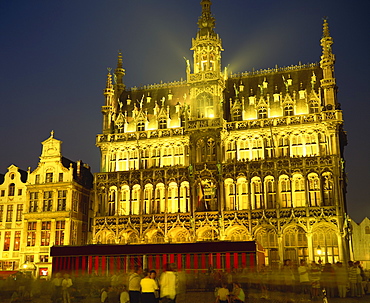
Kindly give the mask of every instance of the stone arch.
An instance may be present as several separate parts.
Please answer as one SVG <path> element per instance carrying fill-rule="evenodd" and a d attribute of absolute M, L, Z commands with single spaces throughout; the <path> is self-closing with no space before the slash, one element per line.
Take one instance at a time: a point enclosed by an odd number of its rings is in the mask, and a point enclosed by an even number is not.
<path fill-rule="evenodd" d="M 218 230 L 212 227 L 202 227 L 204 228 L 200 228 L 197 232 L 197 235 L 198 241 L 211 241 L 218 240 L 219 236 Z"/>
<path fill-rule="evenodd" d="M 229 228 L 228 228 L 225 233 L 226 233 L 226 240 L 235 241 L 246 241 L 248 240 L 250 236 L 248 230 L 243 226 L 234 226 Z"/>

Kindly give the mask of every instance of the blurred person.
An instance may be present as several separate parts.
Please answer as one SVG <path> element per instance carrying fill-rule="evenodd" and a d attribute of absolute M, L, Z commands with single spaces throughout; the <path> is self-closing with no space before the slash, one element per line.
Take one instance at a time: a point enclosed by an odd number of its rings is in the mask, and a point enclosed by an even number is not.
<path fill-rule="evenodd" d="M 326 294 L 328 298 L 332 298 L 335 296 L 336 280 L 336 276 L 334 268 L 333 268 L 331 263 L 326 263 L 323 268 L 321 275 L 321 287 L 325 289 L 326 290 Z"/>
<path fill-rule="evenodd" d="M 284 262 L 282 270 L 283 280 L 285 287 L 284 286 L 284 291 L 289 292 L 293 292 L 295 278 L 293 273 L 291 261 L 290 259 L 285 259 Z"/>
<path fill-rule="evenodd" d="M 321 271 L 321 266 L 314 261 L 312 261 L 311 266 L 310 274 L 311 290 L 311 294 L 312 300 L 316 301 L 319 299 L 321 286 L 320 287 Z"/>
<path fill-rule="evenodd" d="M 356 266 L 356 269 L 357 283 L 356 283 L 358 295 L 356 296 L 361 297 L 365 294 L 362 281 L 363 281 L 363 270 L 361 266 L 359 261 L 357 261 L 353 264 Z"/>
<path fill-rule="evenodd" d="M 305 298 L 305 296 L 309 296 L 310 292 L 310 287 L 309 270 L 307 266 L 307 264 L 305 260 L 301 260 L 300 262 L 300 266 L 298 268 L 298 273 L 300 285 L 300 291 L 303 295 Z"/>
<path fill-rule="evenodd" d="M 101 303 L 105 303 L 107 299 L 108 293 L 106 288 L 102 288 L 101 292 L 100 301 Z"/>
<path fill-rule="evenodd" d="M 178 281 L 177 276 L 175 272 L 176 267 L 175 264 L 167 264 L 166 269 L 166 271 L 161 274 L 159 282 L 160 290 L 160 296 L 162 303 L 174 303 L 176 300 L 177 291 L 178 285 Z"/>
<path fill-rule="evenodd" d="M 140 281 L 141 291 L 141 302 L 144 303 L 156 303 L 156 291 L 158 290 L 158 286 L 156 282 L 151 276 L 153 272 L 155 273 L 155 271 L 150 271 L 149 271 L 145 277 Z"/>
<path fill-rule="evenodd" d="M 229 303 L 229 294 L 230 296 L 229 289 L 227 287 L 227 283 L 222 283 L 222 287 L 218 288 L 217 291 L 217 299 L 219 303 Z"/>
<path fill-rule="evenodd" d="M 115 287 L 109 286 L 108 289 L 107 293 L 107 297 L 105 301 L 105 303 L 119 303 L 119 295 Z"/>
<path fill-rule="evenodd" d="M 353 297 L 361 297 L 361 290 L 359 286 L 358 275 L 360 274 L 360 270 L 356 264 L 352 261 L 349 261 L 348 264 L 348 278 L 350 285 L 350 296 Z"/>
<path fill-rule="evenodd" d="M 73 285 L 72 280 L 69 275 L 70 274 L 64 274 L 62 282 L 62 289 L 63 303 L 71 303 L 70 296 L 70 287 Z"/>
<path fill-rule="evenodd" d="M 335 271 L 336 269 L 336 279 L 338 291 L 338 294 L 340 298 L 345 298 L 347 294 L 348 277 L 348 273 L 346 267 L 343 266 L 342 262 L 338 262 L 337 261 Z"/>
<path fill-rule="evenodd" d="M 51 290 L 52 294 L 51 295 L 51 299 L 53 303 L 61 302 L 62 300 L 62 281 L 63 279 L 61 273 L 57 272 L 59 273 L 56 273 L 54 278 L 52 279 L 51 284 L 52 288 Z"/>
<path fill-rule="evenodd" d="M 121 288 L 120 299 L 120 303 L 128 303 L 130 302 L 129 295 L 128 293 L 125 285 L 124 284 Z"/>
<path fill-rule="evenodd" d="M 244 303 L 245 299 L 245 294 L 239 283 L 235 282 L 234 284 L 233 282 L 233 288 L 231 296 L 231 302 L 236 303 Z"/>
<path fill-rule="evenodd" d="M 140 301 L 140 283 L 141 279 L 142 269 L 141 267 L 136 265 L 134 268 L 134 272 L 129 276 L 128 287 L 129 291 L 130 303 L 139 303 Z"/>

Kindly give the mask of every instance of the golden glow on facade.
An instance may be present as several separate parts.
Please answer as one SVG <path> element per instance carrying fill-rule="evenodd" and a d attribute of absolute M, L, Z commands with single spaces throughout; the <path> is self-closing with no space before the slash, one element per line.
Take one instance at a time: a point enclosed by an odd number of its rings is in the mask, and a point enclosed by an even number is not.
<path fill-rule="evenodd" d="M 106 102 L 102 109 L 104 119 L 103 132 L 97 136 L 97 145 L 101 151 L 101 172 L 95 175 L 95 213 L 93 243 L 144 243 L 228 240 L 257 240 L 264 246 L 267 264 L 279 264 L 284 259 L 325 259 L 328 263 L 346 259 L 348 255 L 347 235 L 344 231 L 345 205 L 344 194 L 345 190 L 343 152 L 345 141 L 342 113 L 336 99 L 335 79 L 333 78 L 334 56 L 331 51 L 332 40 L 325 20 L 321 44 L 324 50 L 319 64 L 309 64 L 232 74 L 221 70 L 221 40 L 214 30 L 215 21 L 210 11 L 210 1 L 202 1 L 202 14 L 198 21 L 199 31 L 192 41 L 193 61 L 186 60 L 187 81 L 158 84 L 125 90 L 117 94 L 109 73 L 105 95 Z M 322 254 L 318 255 L 315 247 L 320 245 Z"/>

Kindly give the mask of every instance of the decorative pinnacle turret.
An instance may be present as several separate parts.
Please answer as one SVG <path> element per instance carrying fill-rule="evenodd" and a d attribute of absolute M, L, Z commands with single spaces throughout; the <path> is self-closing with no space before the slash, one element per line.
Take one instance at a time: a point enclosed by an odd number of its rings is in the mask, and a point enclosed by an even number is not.
<path fill-rule="evenodd" d="M 113 88 L 112 81 L 111 68 L 107 68 L 108 71 L 106 85 L 106 90 L 111 89 Z"/>
<path fill-rule="evenodd" d="M 332 57 L 332 49 L 331 47 L 333 43 L 333 38 L 330 36 L 329 27 L 327 20 L 329 18 L 325 17 L 324 19 L 323 28 L 323 34 L 321 39 L 322 53 L 322 58 L 327 58 Z"/>
<path fill-rule="evenodd" d="M 122 54 L 121 50 L 119 50 L 118 55 L 117 64 L 117 68 L 123 68 L 123 63 Z"/>
<path fill-rule="evenodd" d="M 215 18 L 212 16 L 211 9 L 212 2 L 209 0 L 203 0 L 199 3 L 202 5 L 202 14 L 200 18 L 199 16 L 198 23 L 199 31 L 201 35 L 205 35 L 207 34 L 214 33 L 213 29 L 215 28 Z"/>

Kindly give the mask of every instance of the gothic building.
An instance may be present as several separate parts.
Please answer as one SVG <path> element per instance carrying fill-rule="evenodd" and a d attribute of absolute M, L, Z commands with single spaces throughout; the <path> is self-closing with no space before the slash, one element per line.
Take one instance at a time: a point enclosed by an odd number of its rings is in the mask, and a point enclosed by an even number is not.
<path fill-rule="evenodd" d="M 114 74 L 108 73 L 104 94 L 105 102 L 102 108 L 103 120 L 102 133 L 97 135 L 96 144 L 101 150 L 101 167 L 94 180 L 95 202 L 92 242 L 105 244 L 174 243 L 229 240 L 234 241 L 257 240 L 265 248 L 266 264 L 277 264 L 288 258 L 295 260 L 303 258 L 314 260 L 323 259 L 329 262 L 346 259 L 348 255 L 345 194 L 346 188 L 343 153 L 346 142 L 342 114 L 337 98 L 337 90 L 334 69 L 335 56 L 332 51 L 333 40 L 329 33 L 328 22 L 324 20 L 321 42 L 322 50 L 320 62 L 316 63 L 230 74 L 221 62 L 223 48 L 221 39 L 215 31 L 215 19 L 211 12 L 211 0 L 202 0 L 197 34 L 192 43 L 193 59 L 186 61 L 186 80 L 129 88 L 124 85 L 125 72 L 121 52 Z"/>

